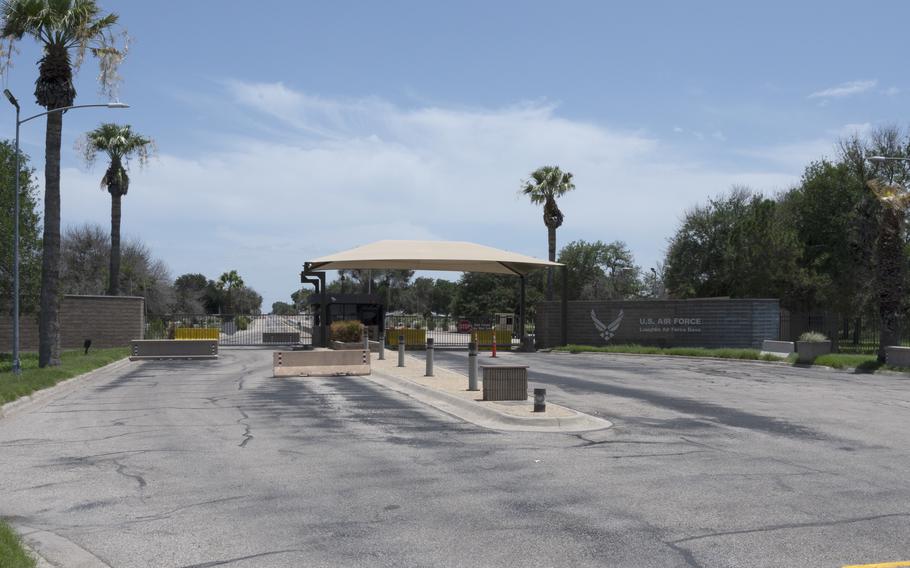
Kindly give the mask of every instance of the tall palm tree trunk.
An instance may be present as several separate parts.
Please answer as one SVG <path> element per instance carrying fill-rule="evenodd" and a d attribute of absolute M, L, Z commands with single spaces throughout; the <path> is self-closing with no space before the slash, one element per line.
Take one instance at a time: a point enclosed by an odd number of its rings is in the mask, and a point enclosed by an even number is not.
<path fill-rule="evenodd" d="M 110 231 L 111 242 L 109 280 L 108 295 L 115 296 L 119 295 L 120 249 L 121 204 L 122 196 L 118 188 L 114 188 L 111 192 L 112 207 L 111 208 L 111 233 Z"/>
<path fill-rule="evenodd" d="M 39 326 L 39 367 L 60 365 L 59 325 L 59 269 L 61 252 L 60 247 L 60 162 L 62 123 L 62 113 L 58 112 L 47 115 L 45 181 L 43 246 Z"/>
<path fill-rule="evenodd" d="M 903 225 L 903 213 L 893 208 L 886 207 L 883 213 L 882 227 L 879 242 L 879 278 L 879 307 L 881 324 L 878 355 L 878 361 L 885 362 L 886 346 L 901 346 L 899 321 L 902 304 L 902 292 L 904 276 L 904 262 L 903 243 L 901 237 L 901 229 Z"/>
<path fill-rule="evenodd" d="M 548 226 L 548 257 L 551 262 L 555 262 L 556 258 L 556 226 Z M 547 300 L 551 302 L 554 298 L 553 282 L 554 280 L 553 267 L 548 267 L 547 278 Z"/>

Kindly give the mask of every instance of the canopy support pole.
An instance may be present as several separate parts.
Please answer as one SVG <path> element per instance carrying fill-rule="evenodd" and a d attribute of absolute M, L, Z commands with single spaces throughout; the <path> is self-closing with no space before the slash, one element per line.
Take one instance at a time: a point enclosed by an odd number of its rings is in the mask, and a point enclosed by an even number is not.
<path fill-rule="evenodd" d="M 320 310 L 321 314 L 320 321 L 321 334 L 320 347 L 328 347 L 327 327 L 328 305 L 329 296 L 327 292 L 326 279 L 326 273 L 323 271 L 315 273 L 321 283 L 322 297 L 320 303 Z"/>
<path fill-rule="evenodd" d="M 526 321 L 525 317 L 526 311 L 526 280 L 524 275 L 520 275 L 520 295 L 519 314 L 518 329 L 520 341 L 520 345 L 519 349 L 524 350 L 526 343 Z"/>
<path fill-rule="evenodd" d="M 313 271 L 310 262 L 304 263 L 304 270 L 301 274 L 301 283 L 308 283 L 314 285 L 316 295 L 320 297 L 320 333 L 321 337 L 319 342 L 313 341 L 313 347 L 328 347 L 327 332 L 327 320 L 328 310 L 327 305 L 328 295 L 326 285 L 326 276 L 324 271 Z M 307 276 L 315 276 L 319 279 L 315 281 Z"/>
<path fill-rule="evenodd" d="M 562 278 L 561 311 L 561 345 L 568 345 L 568 274 L 567 265 L 564 264 L 561 268 Z"/>

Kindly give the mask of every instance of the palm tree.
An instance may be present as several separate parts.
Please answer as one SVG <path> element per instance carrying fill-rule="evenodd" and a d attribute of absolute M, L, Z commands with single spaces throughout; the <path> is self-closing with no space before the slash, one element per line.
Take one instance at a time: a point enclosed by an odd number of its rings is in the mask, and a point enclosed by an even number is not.
<path fill-rule="evenodd" d="M 572 173 L 564 172 L 557 166 L 545 166 L 536 170 L 531 174 L 531 178 L 523 183 L 521 193 L 528 196 L 533 204 L 544 204 L 543 219 L 548 231 L 548 245 L 549 261 L 556 262 L 556 229 L 563 224 L 564 216 L 557 205 L 556 199 L 575 189 Z M 549 267 L 547 278 L 547 300 L 553 300 L 553 270 Z"/>
<path fill-rule="evenodd" d="M 116 14 L 103 14 L 94 0 L 5 0 L 0 5 L 5 56 L 12 54 L 12 44 L 26 35 L 33 37 L 43 48 L 35 91 L 36 103 L 49 111 L 73 105 L 76 95 L 72 77 L 88 51 L 99 60 L 101 71 L 99 79 L 105 92 L 112 95 L 119 78 L 116 71 L 126 52 L 126 48 L 117 49 L 112 30 L 118 19 Z M 39 327 L 39 366 L 60 365 L 59 328 L 60 199 L 60 156 L 63 112 L 55 112 L 47 115 L 43 247 Z"/>
<path fill-rule="evenodd" d="M 216 285 L 218 289 L 226 292 L 227 296 L 227 314 L 233 309 L 232 302 L 232 291 L 237 288 L 243 288 L 244 282 L 236 270 L 231 270 L 221 275 Z"/>
<path fill-rule="evenodd" d="M 111 196 L 111 245 L 108 295 L 119 295 L 121 202 L 122 197 L 127 194 L 130 181 L 127 169 L 130 159 L 134 156 L 138 158 L 140 165 L 146 164 L 150 155 L 154 152 L 154 144 L 153 140 L 134 132 L 129 125 L 119 125 L 111 123 L 106 123 L 87 133 L 82 143 L 84 157 L 87 164 L 92 164 L 100 151 L 108 155 L 110 163 L 101 181 L 102 189 L 107 189 Z"/>
<path fill-rule="evenodd" d="M 882 218 L 879 231 L 878 248 L 878 267 L 877 274 L 879 301 L 880 331 L 878 358 L 879 362 L 885 362 L 886 346 L 901 345 L 899 323 L 902 306 L 905 265 L 904 241 L 902 235 L 906 212 L 910 204 L 910 193 L 900 185 L 874 179 L 867 182 L 868 187 L 872 190 L 882 207 Z"/>

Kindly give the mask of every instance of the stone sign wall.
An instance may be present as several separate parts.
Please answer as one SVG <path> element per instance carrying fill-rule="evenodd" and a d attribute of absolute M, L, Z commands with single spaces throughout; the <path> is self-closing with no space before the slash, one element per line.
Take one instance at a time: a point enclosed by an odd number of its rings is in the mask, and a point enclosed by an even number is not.
<path fill-rule="evenodd" d="M 129 345 L 131 340 L 144 338 L 144 298 L 131 296 L 94 296 L 64 295 L 60 307 L 61 349 L 81 349 L 85 339 L 92 339 L 92 348 L 124 347 Z M 38 351 L 38 326 L 36 314 L 20 314 L 20 350 L 25 351 Z M 12 318 L 5 310 L 0 317 L 0 352 L 10 352 L 12 348 Z"/>
<path fill-rule="evenodd" d="M 663 346 L 760 348 L 763 339 L 778 339 L 780 320 L 779 300 L 774 299 L 692 299 L 686 300 L 596 301 L 568 301 L 568 343 L 586 345 L 632 344 Z M 561 345 L 561 302 L 539 302 L 537 309 L 535 334 L 538 349 Z"/>

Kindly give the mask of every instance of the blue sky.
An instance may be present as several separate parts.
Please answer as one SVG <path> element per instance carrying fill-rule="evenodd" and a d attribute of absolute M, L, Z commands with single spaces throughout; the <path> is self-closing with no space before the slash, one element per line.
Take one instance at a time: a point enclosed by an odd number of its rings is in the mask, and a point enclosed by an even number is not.
<path fill-rule="evenodd" d="M 199 271 L 212 278 L 232 267 L 265 296 L 266 307 L 297 289 L 297 272 L 306 259 L 384 238 L 430 238 L 474 241 L 541 257 L 546 256 L 546 235 L 539 210 L 516 196 L 521 181 L 537 166 L 554 163 L 576 174 L 577 190 L 562 202 L 567 224 L 557 233 L 560 244 L 576 239 L 626 240 L 645 269 L 659 262 L 684 210 L 739 183 L 771 195 L 795 184 L 808 161 L 832 154 L 837 137 L 883 124 L 903 125 L 910 89 L 906 74 L 905 22 L 910 21 L 910 5 L 900 2 L 471 2 L 100 1 L 105 9 L 117 12 L 134 41 L 122 69 L 121 99 L 134 107 L 126 111 L 86 110 L 69 113 L 64 121 L 63 223 L 109 222 L 109 198 L 97 188 L 104 168 L 85 169 L 73 147 L 78 135 L 105 119 L 128 123 L 157 140 L 160 155 L 141 171 L 134 165 L 132 189 L 124 202 L 123 231 L 143 239 L 176 275 Z M 3 80 L 30 113 L 38 50 L 26 39 Z M 87 61 L 78 74 L 79 104 L 99 101 L 94 61 Z M 23 127 L 23 147 L 43 169 L 43 121 Z"/>

